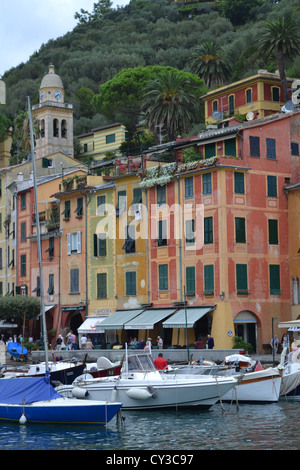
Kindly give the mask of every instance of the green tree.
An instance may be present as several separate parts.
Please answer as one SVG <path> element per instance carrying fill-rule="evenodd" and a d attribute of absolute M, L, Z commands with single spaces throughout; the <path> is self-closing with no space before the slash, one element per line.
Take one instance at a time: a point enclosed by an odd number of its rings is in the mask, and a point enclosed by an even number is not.
<path fill-rule="evenodd" d="M 84 24 L 100 20 L 105 14 L 111 11 L 112 11 L 112 1 L 108 0 L 98 0 L 98 2 L 93 4 L 93 9 L 92 13 L 90 13 L 86 10 L 82 9 L 80 9 L 80 13 L 78 12 L 75 13 L 74 18 L 79 20 L 79 24 Z"/>
<path fill-rule="evenodd" d="M 80 105 L 80 116 L 88 118 L 92 118 L 93 117 L 95 113 L 95 109 L 92 103 L 95 93 L 90 89 L 85 87 L 81 87 L 76 93 L 75 96 L 78 101 Z"/>
<path fill-rule="evenodd" d="M 0 320 L 11 320 L 12 318 L 18 321 L 23 320 L 25 315 L 27 319 L 33 319 L 37 317 L 40 313 L 40 302 L 38 298 L 34 297 L 22 296 L 19 295 L 15 296 L 5 296 L 0 298 Z"/>
<path fill-rule="evenodd" d="M 265 25 L 261 36 L 259 39 L 259 50 L 266 58 L 271 59 L 275 57 L 277 61 L 282 88 L 285 102 L 290 99 L 286 76 L 285 65 L 285 61 L 293 59 L 297 55 L 299 54 L 300 42 L 300 38 L 299 27 L 293 18 L 289 17 L 279 17 L 279 19 L 268 21 Z"/>
<path fill-rule="evenodd" d="M 231 67 L 224 51 L 223 47 L 216 42 L 212 41 L 206 41 L 194 48 L 189 61 L 192 72 L 196 73 L 201 78 L 204 80 L 207 87 L 212 87 L 223 83 L 229 80 L 231 73 Z"/>
<path fill-rule="evenodd" d="M 6 140 L 7 136 L 7 131 L 10 126 L 10 121 L 4 114 L 0 113 L 0 142 L 2 142 Z"/>
<path fill-rule="evenodd" d="M 188 131 L 191 124 L 199 120 L 200 110 L 200 91 L 201 87 L 197 81 L 197 77 L 190 74 L 183 74 L 174 70 L 169 70 L 159 73 L 156 78 L 149 81 L 143 91 L 143 96 L 141 108 L 143 112 L 149 128 L 154 134 L 158 143 L 161 128 L 166 132 L 169 140 L 171 141 L 175 140 L 177 135 Z"/>
<path fill-rule="evenodd" d="M 220 0 L 217 5 L 220 12 L 223 16 L 229 19 L 234 26 L 238 26 L 246 23 L 249 19 L 249 13 L 252 8 L 259 6 L 263 4 L 263 0 Z"/>

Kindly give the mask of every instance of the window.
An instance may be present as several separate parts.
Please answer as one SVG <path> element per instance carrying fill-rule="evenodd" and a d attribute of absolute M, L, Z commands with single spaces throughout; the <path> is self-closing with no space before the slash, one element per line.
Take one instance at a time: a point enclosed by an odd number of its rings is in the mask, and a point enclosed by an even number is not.
<path fill-rule="evenodd" d="M 106 209 L 106 199 L 105 195 L 100 195 L 102 196 L 97 196 L 97 207 L 96 211 L 97 215 L 105 215 Z"/>
<path fill-rule="evenodd" d="M 67 122 L 66 120 L 62 120 L 61 127 L 61 137 L 63 138 L 67 138 Z"/>
<path fill-rule="evenodd" d="M 54 119 L 53 122 L 53 137 L 59 137 L 59 123 L 57 119 Z"/>
<path fill-rule="evenodd" d="M 292 292 L 293 304 L 299 304 L 299 278 L 293 278 L 292 281 Z"/>
<path fill-rule="evenodd" d="M 270 294 L 280 294 L 280 266 L 278 265 L 269 265 L 270 288 Z"/>
<path fill-rule="evenodd" d="M 134 271 L 130 271 L 132 272 L 126 272 L 125 277 L 126 275 L 126 296 L 136 295 L 136 272 Z"/>
<path fill-rule="evenodd" d="M 166 204 L 166 186 L 163 186 L 159 185 L 156 187 L 157 195 L 157 205 L 159 206 L 165 204 Z"/>
<path fill-rule="evenodd" d="M 70 217 L 70 200 L 66 200 L 65 202 L 65 206 L 64 210 L 61 215 L 64 215 L 64 219 L 69 219 Z"/>
<path fill-rule="evenodd" d="M 211 175 L 211 173 L 206 173 L 202 175 L 203 193 L 203 195 L 211 194 L 212 192 Z"/>
<path fill-rule="evenodd" d="M 130 225 L 125 228 L 126 236 L 125 242 L 122 248 L 123 249 L 125 250 L 125 253 L 135 253 L 136 247 L 135 240 L 136 236 L 135 231 L 135 226 L 133 225 Z"/>
<path fill-rule="evenodd" d="M 27 194 L 23 193 L 21 195 L 21 209 L 26 209 L 26 195 Z"/>
<path fill-rule="evenodd" d="M 0 248 L 0 270 L 4 269 L 3 268 L 2 252 L 2 248 Z"/>
<path fill-rule="evenodd" d="M 236 140 L 234 137 L 233 139 L 229 139 L 224 141 L 225 145 L 225 155 L 230 156 L 236 156 Z"/>
<path fill-rule="evenodd" d="M 71 269 L 70 272 L 70 293 L 75 294 L 76 292 L 76 294 L 80 293 L 79 286 L 79 269 L 77 268 L 75 269 Z"/>
<path fill-rule="evenodd" d="M 214 266 L 212 265 L 207 265 L 205 266 L 204 267 L 204 295 L 213 295 L 214 291 Z"/>
<path fill-rule="evenodd" d="M 194 245 L 195 243 L 195 223 L 194 219 L 192 219 L 186 221 L 186 230 L 185 237 L 187 246 L 188 245 Z"/>
<path fill-rule="evenodd" d="M 158 223 L 158 237 L 155 241 L 156 244 L 157 242 L 157 246 L 166 246 L 167 244 L 167 221 L 165 220 L 160 220 Z"/>
<path fill-rule="evenodd" d="M 246 239 L 245 222 L 245 218 L 237 217 L 235 219 L 235 239 L 236 243 L 246 243 Z"/>
<path fill-rule="evenodd" d="M 252 89 L 247 89 L 246 92 L 246 103 L 249 104 L 252 102 Z"/>
<path fill-rule="evenodd" d="M 49 274 L 49 283 L 47 292 L 49 295 L 53 295 L 54 293 L 54 274 Z"/>
<path fill-rule="evenodd" d="M 80 254 L 81 252 L 81 232 L 77 232 L 73 233 L 68 233 L 67 236 L 67 253 L 68 255 L 75 254 L 75 253 Z"/>
<path fill-rule="evenodd" d="M 230 95 L 229 98 L 229 114 L 231 117 L 234 113 L 234 95 Z"/>
<path fill-rule="evenodd" d="M 105 233 L 100 233 L 102 234 L 94 234 L 94 256 L 97 257 L 103 257 L 107 255 L 107 237 Z"/>
<path fill-rule="evenodd" d="M 107 298 L 107 273 L 97 273 L 97 297 L 98 299 L 102 299 Z"/>
<path fill-rule="evenodd" d="M 275 176 L 269 176 L 268 174 L 267 179 L 267 195 L 270 197 L 277 197 L 277 177 Z"/>
<path fill-rule="evenodd" d="M 115 134 L 109 134 L 111 135 L 107 135 L 106 138 L 106 144 L 110 144 L 115 142 L 116 140 Z"/>
<path fill-rule="evenodd" d="M 77 217 L 82 217 L 83 215 L 83 198 L 77 198 L 77 206 L 74 212 L 77 214 Z"/>
<path fill-rule="evenodd" d="M 186 267 L 186 295 L 189 296 L 194 296 L 195 294 L 195 268 L 194 266 L 192 267 Z"/>
<path fill-rule="evenodd" d="M 48 252 L 49 255 L 48 255 L 50 258 L 54 256 L 54 237 L 50 237 L 49 240 L 49 246 L 47 250 L 46 249 L 46 253 Z"/>
<path fill-rule="evenodd" d="M 205 159 L 207 159 L 211 157 L 216 156 L 216 145 L 214 142 L 205 145 Z"/>
<path fill-rule="evenodd" d="M 21 276 L 26 276 L 26 255 L 21 255 L 20 258 L 20 272 Z"/>
<path fill-rule="evenodd" d="M 127 203 L 126 190 L 120 190 L 122 191 L 118 191 L 118 202 L 116 208 L 116 216 L 118 217 L 121 213 L 125 212 L 127 207 Z"/>
<path fill-rule="evenodd" d="M 131 205 L 140 204 L 142 203 L 142 192 L 141 188 L 134 188 L 133 191 L 133 200 Z"/>
<path fill-rule="evenodd" d="M 268 222 L 269 245 L 277 245 L 278 243 L 278 220 L 273 219 L 269 219 Z"/>
<path fill-rule="evenodd" d="M 234 189 L 235 193 L 239 194 L 243 194 L 245 193 L 244 182 L 244 173 L 236 172 L 234 174 Z"/>
<path fill-rule="evenodd" d="M 188 177 L 184 179 L 185 189 L 185 198 L 192 198 L 194 194 L 193 193 L 193 177 Z"/>
<path fill-rule="evenodd" d="M 213 243 L 213 217 L 205 217 L 204 220 L 204 244 L 209 244 Z"/>
<path fill-rule="evenodd" d="M 260 156 L 260 138 L 255 136 L 251 136 L 249 137 L 250 153 L 250 157 L 254 157 L 259 158 Z"/>
<path fill-rule="evenodd" d="M 266 153 L 267 159 L 276 159 L 276 143 L 275 139 L 270 138 L 266 138 Z"/>
<path fill-rule="evenodd" d="M 26 240 L 26 222 L 22 222 L 21 225 L 21 242 L 25 242 Z"/>
<path fill-rule="evenodd" d="M 36 296 L 39 297 L 40 297 L 40 276 L 37 276 L 36 281 L 36 285 L 35 289 L 33 289 L 32 293 L 35 293 L 36 291 Z"/>
<path fill-rule="evenodd" d="M 291 142 L 291 154 L 294 155 L 299 156 L 299 143 L 295 142 Z"/>
<path fill-rule="evenodd" d="M 245 264 L 236 264 L 236 280 L 237 294 L 248 294 L 248 288 L 247 269 L 247 265 Z"/>
<path fill-rule="evenodd" d="M 159 290 L 162 291 L 167 291 L 168 289 L 168 265 L 166 264 L 162 265 L 159 265 L 158 270 L 159 268 Z"/>
<path fill-rule="evenodd" d="M 278 87 L 272 87 L 272 101 L 275 102 L 279 102 L 280 98 L 280 94 L 279 89 Z"/>
<path fill-rule="evenodd" d="M 216 101 L 213 101 L 212 106 L 213 111 L 217 111 L 218 109 L 218 100 L 214 100 Z"/>

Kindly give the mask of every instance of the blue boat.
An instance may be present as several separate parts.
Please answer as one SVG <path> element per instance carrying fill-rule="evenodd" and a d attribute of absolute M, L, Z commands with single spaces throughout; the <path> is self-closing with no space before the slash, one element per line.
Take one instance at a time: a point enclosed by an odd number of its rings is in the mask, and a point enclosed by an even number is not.
<path fill-rule="evenodd" d="M 7 349 L 9 354 L 13 357 L 17 358 L 21 358 L 22 356 L 22 355 L 27 359 L 28 354 L 28 350 L 23 346 L 19 343 L 15 342 L 11 342 L 7 344 Z"/>
<path fill-rule="evenodd" d="M 17 422 L 21 424 L 31 423 L 54 424 L 93 425 L 105 425 L 110 422 L 122 407 L 122 403 L 114 402 L 94 401 L 66 398 L 56 392 L 50 383 L 50 379 L 47 375 L 43 377 L 32 377 L 0 379 L 0 421 L 6 421 Z"/>

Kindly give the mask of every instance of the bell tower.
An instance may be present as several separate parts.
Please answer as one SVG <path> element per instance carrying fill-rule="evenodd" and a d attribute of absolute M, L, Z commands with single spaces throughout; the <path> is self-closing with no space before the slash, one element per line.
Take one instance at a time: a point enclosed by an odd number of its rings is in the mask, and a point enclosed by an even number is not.
<path fill-rule="evenodd" d="M 39 158 L 47 157 L 56 153 L 61 152 L 74 158 L 73 137 L 73 105 L 64 102 L 64 88 L 61 78 L 55 73 L 53 65 L 49 65 L 49 70 L 42 80 L 39 91 L 39 104 L 32 106 L 32 116 L 38 118 L 39 122 L 40 133 L 36 140 L 36 157 Z"/>

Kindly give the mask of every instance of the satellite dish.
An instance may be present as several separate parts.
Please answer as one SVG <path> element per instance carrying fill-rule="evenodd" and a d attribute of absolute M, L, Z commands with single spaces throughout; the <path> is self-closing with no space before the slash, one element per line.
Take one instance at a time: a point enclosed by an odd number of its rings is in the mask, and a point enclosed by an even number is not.
<path fill-rule="evenodd" d="M 246 117 L 247 121 L 252 121 L 254 118 L 254 113 L 251 111 L 247 113 Z"/>
<path fill-rule="evenodd" d="M 221 118 L 221 112 L 219 110 L 215 110 L 212 114 L 212 118 L 215 120 L 217 120 Z"/>
<path fill-rule="evenodd" d="M 291 100 L 290 100 L 286 102 L 284 106 L 284 108 L 288 111 L 292 111 L 294 109 L 295 105 L 293 101 Z"/>

